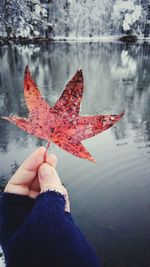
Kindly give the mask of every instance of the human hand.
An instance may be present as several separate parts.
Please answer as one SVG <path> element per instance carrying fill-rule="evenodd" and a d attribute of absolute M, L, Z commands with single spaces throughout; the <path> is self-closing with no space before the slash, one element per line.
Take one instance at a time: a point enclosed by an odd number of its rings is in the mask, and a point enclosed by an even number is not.
<path fill-rule="evenodd" d="M 70 208 L 68 194 L 66 189 L 62 184 L 60 179 L 55 169 L 55 168 L 57 164 L 57 159 L 55 155 L 51 153 L 51 155 L 47 153 L 46 157 L 46 161 L 44 163 L 44 157 L 46 149 L 44 147 L 40 147 L 33 152 L 23 163 L 12 177 L 6 186 L 4 191 L 6 192 L 13 193 L 21 195 L 28 196 L 32 198 L 36 198 L 39 194 L 48 190 L 52 190 L 57 191 L 64 195 L 66 201 L 66 205 L 65 210 L 66 211 L 70 212 Z"/>

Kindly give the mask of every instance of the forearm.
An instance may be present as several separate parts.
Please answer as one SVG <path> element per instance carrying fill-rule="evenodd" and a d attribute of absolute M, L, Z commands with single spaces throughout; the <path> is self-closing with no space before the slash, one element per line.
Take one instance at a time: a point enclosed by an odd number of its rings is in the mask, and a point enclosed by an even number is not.
<path fill-rule="evenodd" d="M 9 248 L 8 267 L 31 266 L 66 267 L 99 267 L 98 261 L 91 247 L 88 243 L 85 238 L 82 234 L 79 229 L 74 223 L 71 216 L 64 212 L 65 202 L 63 196 L 54 192 L 47 192 L 42 194 L 37 198 L 32 210 L 30 214 L 26 219 L 23 225 L 14 234 L 9 241 Z"/>
<path fill-rule="evenodd" d="M 4 193 L 2 194 L 1 205 L 1 218 L 0 237 L 2 245 L 2 246 L 6 244 L 12 236 L 14 233 L 19 227 L 19 226 L 23 224 L 27 216 L 31 211 L 33 207 L 35 200 L 25 196 L 13 194 L 14 193 Z"/>

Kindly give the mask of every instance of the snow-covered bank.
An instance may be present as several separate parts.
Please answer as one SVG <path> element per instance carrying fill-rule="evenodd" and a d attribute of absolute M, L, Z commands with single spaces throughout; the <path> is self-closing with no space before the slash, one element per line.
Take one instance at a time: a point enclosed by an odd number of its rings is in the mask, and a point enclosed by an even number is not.
<path fill-rule="evenodd" d="M 135 40 L 136 42 L 143 41 L 150 41 L 150 37 L 135 36 L 121 35 L 107 35 L 109 36 L 105 36 L 89 37 L 76 37 L 78 38 L 73 37 L 69 36 L 71 37 L 61 37 L 61 36 L 53 38 L 52 41 L 65 42 L 86 42 L 84 43 L 93 42 L 106 42 L 117 41 L 121 41 L 122 38 L 125 37 L 127 38 L 127 42 L 130 42 L 130 40 L 128 41 L 129 38 L 136 37 L 135 39 L 137 40 Z"/>
<path fill-rule="evenodd" d="M 48 43 L 52 41 L 54 40 L 52 38 L 38 37 L 34 38 L 36 37 L 32 38 L 15 38 L 9 37 L 11 38 L 5 37 L 1 37 L 0 35 L 0 45 L 15 44 L 38 44 L 43 42 L 47 43 L 48 41 Z"/>
<path fill-rule="evenodd" d="M 134 43 L 150 42 L 150 37 L 146 37 L 128 36 L 129 35 L 125 36 L 121 35 L 119 36 L 108 36 L 90 37 L 81 37 L 77 38 L 71 37 L 64 37 L 46 38 L 42 37 L 34 38 L 14 38 L 0 37 L 0 45 L 19 44 L 25 45 L 28 44 L 39 44 L 43 43 L 60 42 L 65 42 L 69 43 L 73 42 L 80 43 L 87 43 L 106 42 L 124 42 L 129 44 L 130 43 Z"/>

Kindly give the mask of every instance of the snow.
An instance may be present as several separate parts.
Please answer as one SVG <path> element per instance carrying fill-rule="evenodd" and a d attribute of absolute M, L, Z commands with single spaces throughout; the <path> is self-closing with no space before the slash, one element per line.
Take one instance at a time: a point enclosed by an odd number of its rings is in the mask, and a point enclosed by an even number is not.
<path fill-rule="evenodd" d="M 133 33 L 142 36 L 144 33 L 145 22 L 149 11 L 148 4 L 144 4 L 144 8 L 141 3 L 140 5 L 138 0 L 83 0 L 57 0 L 49 2 L 37 0 L 13 0 L 11 1 L 7 1 L 7 9 L 4 5 L 4 1 L 0 1 L 0 36 L 31 38 L 34 37 L 51 37 L 55 39 L 68 39 L 72 40 L 86 38 L 91 38 L 92 41 L 102 37 L 100 36 L 120 35 L 123 33 Z"/>
<path fill-rule="evenodd" d="M 83 42 L 87 43 L 88 42 L 100 42 L 98 41 L 107 42 L 114 41 L 119 40 L 117 39 L 121 36 L 115 36 L 109 35 L 94 37 L 76 37 L 73 35 L 68 36 L 70 37 L 65 37 L 59 36 L 55 37 L 55 39 L 53 40 L 58 41 L 74 42 L 78 41 L 76 42 Z"/>
<path fill-rule="evenodd" d="M 37 4 L 35 6 L 34 16 L 41 16 L 41 15 L 45 17 L 47 16 L 47 10 L 41 6 Z"/>
<path fill-rule="evenodd" d="M 138 25 L 136 28 L 136 22 L 140 22 L 140 19 L 144 18 L 144 10 L 143 10 L 141 5 L 136 3 L 134 0 L 125 1 L 121 0 L 123 1 L 117 1 L 114 6 L 113 9 L 113 20 L 115 23 L 115 24 L 119 23 L 119 24 L 125 32 L 130 31 L 135 31 L 138 29 Z"/>
<path fill-rule="evenodd" d="M 135 6 L 135 7 L 134 11 L 132 15 L 133 23 L 137 20 L 139 19 L 139 18 L 142 14 L 142 7 L 140 6 Z"/>
<path fill-rule="evenodd" d="M 57 0 L 50 6 L 49 13 L 49 17 L 51 22 L 54 26 L 54 37 L 58 38 L 58 36 L 65 37 L 72 37 L 73 39 L 83 37 L 97 37 L 106 34 L 106 35 L 110 34 L 111 28 L 111 21 L 108 16 L 108 13 L 110 13 L 113 7 L 113 0 L 105 0 L 101 1 L 97 0 L 90 1 L 92 0 L 76 1 L 78 0 L 67 1 L 68 5 L 65 0 Z"/>
<path fill-rule="evenodd" d="M 142 9 L 141 6 L 135 6 L 133 10 L 133 13 L 126 13 L 123 21 L 123 27 L 124 31 L 130 30 L 131 26 L 138 20 L 142 13 Z"/>
<path fill-rule="evenodd" d="M 29 1 L 17 0 L 13 0 L 9 2 L 7 2 L 7 8 L 5 8 L 0 2 L 0 8 L 1 14 L 3 14 L 0 19 L 0 36 L 9 35 L 7 36 L 14 37 L 22 37 L 29 38 L 34 37 L 41 36 L 45 37 L 45 32 L 48 28 L 49 27 L 48 14 L 48 8 L 46 9 L 46 5 L 41 3 L 39 0 Z M 9 29 L 10 33 L 7 33 Z M 2 27 L 1 25 L 3 25 L 3 29 Z"/>
<path fill-rule="evenodd" d="M 2 257 L 0 257 L 0 267 L 5 267 L 4 260 L 4 258 Z M 2 253 L 2 250 L 0 246 L 0 253 Z"/>
<path fill-rule="evenodd" d="M 132 19 L 131 15 L 127 14 L 126 13 L 123 21 L 123 27 L 124 31 L 130 30 L 130 25 L 132 25 Z"/>
<path fill-rule="evenodd" d="M 131 1 L 117 1 L 114 6 L 114 11 L 117 16 L 120 15 L 120 12 L 125 12 L 127 10 L 133 11 L 134 9 L 134 1 L 130 0 Z"/>
<path fill-rule="evenodd" d="M 41 36 L 40 35 L 40 32 L 35 30 L 34 32 L 34 36 L 37 37 Z"/>

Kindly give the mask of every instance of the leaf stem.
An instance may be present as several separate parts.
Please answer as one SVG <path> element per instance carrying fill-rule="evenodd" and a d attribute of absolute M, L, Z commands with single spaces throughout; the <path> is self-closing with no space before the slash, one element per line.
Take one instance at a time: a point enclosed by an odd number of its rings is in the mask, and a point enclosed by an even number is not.
<path fill-rule="evenodd" d="M 46 148 L 46 150 L 44 156 L 44 162 L 46 162 L 46 158 L 48 149 L 50 146 L 50 141 L 48 141 Z"/>

